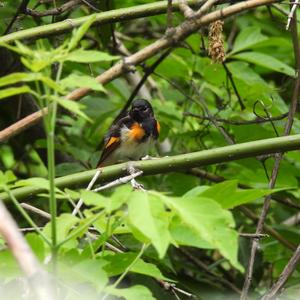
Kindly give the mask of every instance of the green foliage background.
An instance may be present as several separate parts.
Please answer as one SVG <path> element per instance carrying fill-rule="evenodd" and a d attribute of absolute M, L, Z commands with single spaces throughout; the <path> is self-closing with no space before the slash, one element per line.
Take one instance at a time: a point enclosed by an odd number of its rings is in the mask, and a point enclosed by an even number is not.
<path fill-rule="evenodd" d="M 133 191 L 129 184 L 97 193 L 80 188 L 55 190 L 58 213 L 55 224 L 57 231 L 57 276 L 64 286 L 65 293 L 76 300 L 81 292 L 92 299 L 102 296 L 112 295 L 129 299 L 171 299 L 175 296 L 156 281 L 174 282 L 177 287 L 193 294 L 198 299 L 237 299 L 243 285 L 244 273 L 248 262 L 251 239 L 239 236 L 239 233 L 255 233 L 256 223 L 244 215 L 239 205 L 244 205 L 259 217 L 264 196 L 274 192 L 276 198 L 287 199 L 295 203 L 294 207 L 273 201 L 265 222 L 292 246 L 300 243 L 299 225 L 285 225 L 284 221 L 299 212 L 299 175 L 300 153 L 296 151 L 285 154 L 281 164 L 275 191 L 268 190 L 268 180 L 273 169 L 274 156 L 255 157 L 218 165 L 207 166 L 204 170 L 212 176 L 199 176 L 194 172 L 171 173 L 139 178 L 148 192 Z M 242 125 L 232 123 L 279 116 L 288 113 L 295 79 L 295 63 L 291 33 L 285 30 L 287 16 L 270 6 L 239 14 L 224 21 L 224 35 L 227 73 L 223 64 L 213 63 L 208 54 L 208 28 L 204 27 L 181 43 L 157 68 L 146 85 L 151 94 L 151 101 L 162 128 L 159 143 L 151 154 L 160 156 L 186 153 L 225 146 L 228 142 L 209 118 L 224 119 L 232 122 L 218 122 L 235 143 L 239 143 L 283 135 L 286 118 L 272 122 Z M 0 53 L 4 66 L 0 80 L 0 125 L 2 130 L 21 116 L 17 111 L 33 101 L 40 107 L 58 105 L 55 133 L 56 162 L 55 169 L 56 176 L 63 176 L 95 167 L 100 154 L 101 142 L 110 125 L 126 102 L 135 86 L 125 75 L 103 87 L 92 78 L 108 69 L 120 56 L 114 45 L 112 30 L 131 54 L 143 48 L 165 34 L 166 14 L 113 24 L 90 27 L 93 17 L 80 28 L 58 36 L 53 35 L 36 41 L 29 40 L 3 46 Z M 32 132 L 15 137 L 0 146 L 0 188 L 7 192 L 21 186 L 45 187 L 45 193 L 32 197 L 28 196 L 24 201 L 48 212 L 49 184 L 46 158 L 47 140 L 45 135 L 37 135 Z M 282 271 L 292 254 L 292 250 L 271 235 L 263 239 L 255 262 L 251 298 L 257 299 L 264 294 Z M 39 227 L 38 231 L 24 233 L 27 241 L 42 264 L 53 251 L 53 223 L 31 212 L 29 224 L 16 200 L 11 195 L 6 204 L 15 218 L 20 228 Z M 1 239 L 0 274 L 3 291 L 12 284 L 16 284 L 15 294 L 21 291 L 23 286 L 17 284 L 18 268 L 5 242 Z M 85 16 L 94 13 L 89 7 L 82 6 L 57 17 L 34 18 L 21 14 L 11 30 L 15 31 L 70 18 Z M 16 9 L 15 1 L 2 1 L 3 5 L 0 9 L 0 32 L 4 32 Z M 287 283 L 283 299 L 292 299 L 299 290 L 299 266 Z M 95 91 L 77 102 L 63 99 L 64 95 L 78 87 L 89 87 Z M 110 1 L 110 9 L 133 6 L 154 1 L 127 0 L 123 1 Z M 72 206 L 82 196 L 85 206 L 80 217 L 71 216 Z M 143 74 L 146 67 L 155 61 L 155 57 L 138 66 L 136 74 Z M 180 13 L 173 13 L 173 23 L 180 24 L 184 19 Z M 241 109 L 229 73 L 246 109 Z M 295 117 L 292 133 L 299 133 L 300 121 Z M 44 122 L 46 134 L 51 131 L 51 118 Z M 51 8 L 51 3 L 38 6 L 39 11 Z M 61 76 L 57 77 L 57 65 L 61 65 Z M 17 60 L 17 67 L 4 63 Z M 99 9 L 106 10 L 101 3 L 94 1 Z M 281 9 L 288 13 L 288 5 L 280 5 Z M 31 8 L 38 1 L 30 1 Z M 168 150 L 162 143 L 171 145 Z M 196 118 L 186 113 L 201 116 Z M 246 184 L 250 189 L 241 189 Z M 56 1 L 59 6 L 64 1 Z M 179 294 L 183 300 L 187 296 Z"/>

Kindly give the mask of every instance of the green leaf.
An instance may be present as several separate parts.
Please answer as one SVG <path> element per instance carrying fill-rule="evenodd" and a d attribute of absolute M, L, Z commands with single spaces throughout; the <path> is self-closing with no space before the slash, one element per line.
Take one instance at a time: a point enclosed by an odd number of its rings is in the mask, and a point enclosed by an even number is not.
<path fill-rule="evenodd" d="M 177 216 L 172 219 L 172 221 L 170 225 L 170 232 L 173 238 L 176 242 L 176 243 L 180 245 L 197 247 L 203 249 L 213 249 L 214 247 L 209 243 L 207 241 L 200 238 L 198 233 L 181 220 L 178 216 Z"/>
<path fill-rule="evenodd" d="M 262 34 L 261 33 L 261 28 L 256 26 L 250 26 L 242 30 L 236 38 L 234 43 L 233 50 L 229 55 L 229 56 L 234 53 L 247 49 L 248 49 L 263 41 L 268 40 L 268 37 Z"/>
<path fill-rule="evenodd" d="M 40 235 L 39 235 L 35 233 L 29 233 L 27 234 L 26 235 L 26 240 L 27 242 L 30 246 L 34 253 L 38 258 L 41 261 L 43 261 L 45 257 L 45 249 L 44 242 Z"/>
<path fill-rule="evenodd" d="M 49 190 L 50 186 L 49 187 L 49 182 L 48 180 L 44 178 L 33 177 L 31 178 L 26 179 L 22 180 L 20 180 L 14 185 L 17 186 L 32 186 L 43 189 L 48 190 Z M 62 194 L 63 193 L 60 189 L 56 188 L 55 187 L 55 191 Z"/>
<path fill-rule="evenodd" d="M 104 270 L 107 272 L 110 277 L 118 275 L 123 273 L 126 269 L 135 259 L 137 254 L 128 252 L 126 253 L 118 253 L 111 255 L 104 256 L 104 260 L 108 262 L 108 264 L 104 266 Z M 141 258 L 136 263 L 129 271 L 132 272 L 150 276 L 157 279 L 166 280 L 170 280 L 162 275 L 162 274 L 155 264 L 148 263 L 144 262 Z"/>
<path fill-rule="evenodd" d="M 79 219 L 71 214 L 63 213 L 58 217 L 56 218 L 57 230 L 57 241 L 58 243 L 62 242 L 66 238 L 73 227 L 74 226 L 79 222 Z M 44 234 L 48 237 L 51 238 L 51 221 L 46 224 L 46 225 L 43 230 Z M 75 237 L 74 240 L 70 240 L 69 242 L 65 243 L 63 247 L 65 248 L 69 247 L 73 247 L 77 245 L 77 242 L 75 242 Z"/>
<path fill-rule="evenodd" d="M 52 99 L 56 101 L 62 106 L 66 109 L 80 116 L 86 120 L 90 122 L 92 122 L 92 120 L 81 110 L 85 107 L 83 105 L 77 102 L 67 99 L 52 96 Z"/>
<path fill-rule="evenodd" d="M 264 67 L 273 71 L 279 72 L 287 75 L 291 77 L 295 77 L 295 70 L 288 65 L 275 58 L 272 56 L 258 52 L 254 52 L 253 51 L 249 52 L 245 52 L 233 55 L 233 59 L 234 58 L 242 60 Z"/>
<path fill-rule="evenodd" d="M 105 90 L 102 84 L 98 83 L 95 78 L 86 75 L 82 75 L 72 74 L 60 81 L 61 85 L 65 88 L 71 89 L 74 88 L 81 87 L 93 89 L 93 90 L 105 92 Z"/>
<path fill-rule="evenodd" d="M 155 196 L 142 191 L 136 191 L 132 193 L 128 203 L 129 213 L 129 222 L 135 229 L 149 240 L 150 240 L 153 245 L 156 249 L 161 259 L 164 256 L 167 250 L 168 246 L 170 242 L 170 234 L 168 230 L 169 220 L 166 214 L 164 206 L 162 202 Z M 135 236 L 138 238 L 140 236 Z"/>
<path fill-rule="evenodd" d="M 238 269 L 242 271 L 243 269 L 237 260 L 238 244 L 238 233 L 231 228 L 234 226 L 234 220 L 230 212 L 224 209 L 216 202 L 211 199 L 203 197 L 192 197 L 172 198 L 161 195 L 161 199 L 171 208 L 176 212 L 183 222 L 189 227 L 196 232 L 200 239 L 204 240 L 214 247 L 218 249 L 224 257 L 225 257 Z"/>
<path fill-rule="evenodd" d="M 5 171 L 5 173 L 3 173 L 3 171 L 0 170 L 0 186 L 5 186 L 12 182 L 13 182 L 17 179 L 13 172 L 11 170 Z"/>
<path fill-rule="evenodd" d="M 34 92 L 29 88 L 31 87 L 25 86 L 21 86 L 23 87 L 19 87 L 5 88 L 7 89 L 0 90 L 0 99 L 7 98 L 16 95 L 26 93 L 30 93 L 34 94 Z"/>
<path fill-rule="evenodd" d="M 91 50 L 78 49 L 68 54 L 64 59 L 70 61 L 82 63 L 90 63 L 103 62 L 117 60 L 121 57 L 117 56 L 114 56 L 107 53 L 106 52 Z"/>
<path fill-rule="evenodd" d="M 75 48 L 88 30 L 89 28 L 96 19 L 96 15 L 94 14 L 88 18 L 86 22 L 81 25 L 78 29 L 74 29 L 71 40 L 70 41 L 68 47 L 68 51 L 69 51 Z"/>
<path fill-rule="evenodd" d="M 108 199 L 100 194 L 97 193 L 92 191 L 85 190 L 81 190 L 81 197 L 83 201 L 86 205 L 90 205 L 94 206 L 98 208 L 104 208 L 108 205 L 107 204 Z"/>
<path fill-rule="evenodd" d="M 237 190 L 237 183 L 236 179 L 231 181 L 226 181 L 215 185 L 204 191 L 201 195 L 202 196 L 211 198 L 218 202 L 222 207 L 226 209 L 230 209 L 240 205 L 255 201 L 257 199 L 272 193 L 275 191 L 273 190 L 263 189 L 259 189 Z"/>
<path fill-rule="evenodd" d="M 150 290 L 144 286 L 140 285 L 136 285 L 129 288 L 115 289 L 117 288 L 108 287 L 104 290 L 108 293 L 115 296 L 124 298 L 127 300 L 135 300 L 139 299 L 146 300 L 155 300 Z"/>
<path fill-rule="evenodd" d="M 82 278 L 81 285 L 83 280 L 83 282 L 86 282 L 91 283 L 92 285 L 96 287 L 98 292 L 102 290 L 106 285 L 108 282 L 108 278 L 104 270 L 103 269 L 103 262 L 104 261 L 95 259 L 93 260 L 84 260 L 78 264 L 77 264 L 71 269 L 74 271 Z"/>
<path fill-rule="evenodd" d="M 0 78 L 0 87 L 3 86 L 12 84 L 17 83 L 21 81 L 27 82 L 30 81 L 37 80 L 41 77 L 40 75 L 42 74 L 30 73 L 13 73 L 8 75 L 7 75 Z"/>

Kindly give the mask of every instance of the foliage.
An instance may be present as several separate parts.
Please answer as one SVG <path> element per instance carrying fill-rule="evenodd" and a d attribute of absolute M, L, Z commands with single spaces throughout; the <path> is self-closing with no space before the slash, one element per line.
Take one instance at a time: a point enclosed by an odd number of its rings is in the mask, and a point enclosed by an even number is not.
<path fill-rule="evenodd" d="M 3 44 L 0 54 L 3 58 L 16 57 L 23 66 L 0 73 L 1 128 L 8 126 L 6 113 L 13 120 L 16 110 L 16 99 L 27 105 L 25 94 L 40 108 L 49 107 L 49 114 L 44 116 L 44 134 L 14 137 L 0 147 L 0 190 L 9 194 L 10 200 L 6 203 L 21 229 L 29 226 L 34 231 L 25 233 L 26 240 L 39 260 L 50 272 L 54 263 L 62 291 L 70 300 L 85 296 L 86 300 L 113 296 L 128 299 L 166 299 L 173 296 L 162 287 L 162 283 L 173 284 L 196 295 L 197 299 L 228 299 L 228 295 L 242 288 L 244 274 L 249 258 L 249 240 L 238 233 L 255 233 L 256 224 L 242 213 L 241 204 L 259 215 L 265 195 L 275 194 L 276 199 L 290 199 L 299 209 L 299 152 L 287 153 L 281 164 L 275 190 L 267 188 L 274 161 L 270 156 L 249 158 L 220 165 L 207 166 L 204 171 L 211 176 L 199 176 L 199 172 L 164 174 L 136 179 L 144 184 L 146 191 L 133 190 L 130 183 L 96 193 L 79 187 L 72 189 L 55 188 L 54 177 L 75 173 L 95 166 L 100 154 L 101 141 L 115 117 L 122 108 L 134 88 L 132 77 L 143 73 L 156 57 L 137 67 L 136 74 L 127 73 L 104 87 L 94 78 L 120 59 L 124 51 L 118 52 L 118 43 L 133 53 L 145 47 L 164 34 L 166 25 L 166 15 L 160 15 L 109 25 L 92 26 L 96 19 L 91 7 L 82 5 L 57 17 L 33 18 L 25 14 L 19 17 L 12 29 L 29 28 L 57 21 L 91 15 L 83 25 L 71 32 L 32 41 L 17 41 L 13 44 Z M 280 120 L 270 122 L 269 118 L 288 113 L 296 74 L 292 40 L 289 33 L 285 30 L 286 16 L 273 7 L 262 7 L 225 21 L 224 34 L 226 56 L 223 64 L 213 63 L 207 54 L 208 36 L 205 28 L 174 48 L 169 56 L 159 64 L 144 87 L 151 95 L 154 110 L 162 129 L 156 151 L 162 156 L 220 147 L 228 144 L 220 127 L 237 143 L 282 135 L 284 131 L 285 114 Z M 299 231 L 295 225 L 286 225 L 286 221 L 297 212 L 295 208 L 273 201 L 266 223 L 279 234 L 262 238 L 260 251 L 254 267 L 253 298 L 263 295 L 281 272 L 293 253 L 277 236 L 296 246 L 300 242 Z M 21 273 L 5 242 L 1 238 L 0 263 L 1 282 L 5 288 L 17 282 Z M 26 212 L 9 191 L 21 186 L 43 187 L 45 192 L 33 197 L 28 196 L 25 202 L 50 212 L 51 220 Z M 15 4 L 5 1 L 0 11 L 2 33 L 16 12 Z M 286 295 L 298 292 L 299 266 L 287 283 Z M 65 96 L 77 88 L 86 88 L 94 91 L 79 101 L 75 101 Z M 128 7 L 153 1 L 128 0 L 110 2 L 114 8 Z M 72 215 L 73 204 L 80 199 L 84 200 L 84 207 L 78 216 Z M 181 13 L 174 13 L 173 21 L 176 25 L 184 21 Z M 38 4 L 38 12 L 52 8 L 51 3 Z M 292 132 L 299 132 L 300 124 L 296 117 Z M 236 125 L 256 119 L 257 123 Z M 39 1 L 30 1 L 31 8 Z M 48 150 L 48 158 L 42 153 Z M 246 108 L 241 109 L 240 100 Z"/>

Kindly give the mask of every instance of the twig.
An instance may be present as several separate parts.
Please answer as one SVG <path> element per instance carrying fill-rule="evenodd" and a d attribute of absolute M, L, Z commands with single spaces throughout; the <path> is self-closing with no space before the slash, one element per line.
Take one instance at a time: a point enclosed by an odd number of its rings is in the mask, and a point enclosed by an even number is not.
<path fill-rule="evenodd" d="M 220 19 L 234 15 L 234 14 L 260 6 L 276 2 L 276 0 L 247 0 L 208 14 L 198 19 L 185 20 L 182 24 L 174 28 L 174 34 L 171 36 L 165 36 L 135 53 L 126 59 L 126 64 L 124 64 L 124 61 L 120 61 L 97 77 L 96 78 L 97 82 L 104 85 L 123 74 L 127 70 L 126 65 L 134 66 L 137 65 L 155 55 L 164 49 L 168 48 L 183 40 L 203 26 Z M 42 113 L 38 111 L 25 118 L 29 118 L 24 123 L 24 119 L 17 122 L 0 132 L 0 142 L 5 140 L 31 126 L 33 122 L 29 119 L 33 119 L 35 123 L 42 118 Z M 88 88 L 79 88 L 67 95 L 66 98 L 72 100 L 78 100 L 90 92 L 92 90 Z M 207 4 L 211 4 L 216 1 L 207 1 L 196 14 L 201 13 L 205 9 L 211 7 Z M 46 109 L 44 113 L 48 113 Z"/>
<path fill-rule="evenodd" d="M 39 263 L 28 245 L 19 230 L 15 222 L 7 210 L 2 201 L 0 201 L 0 232 L 3 237 L 6 241 L 9 248 L 12 252 L 24 274 L 25 274 L 30 284 L 33 291 L 36 295 L 38 299 L 44 300 L 48 300 L 55 299 L 48 274 L 40 267 Z"/>
<path fill-rule="evenodd" d="M 298 4 L 299 6 L 299 0 L 295 0 L 295 2 L 293 2 L 293 5 L 289 14 L 288 17 L 286 28 L 286 30 L 289 30 L 290 25 L 291 21 L 293 18 L 294 16 L 296 20 L 297 19 L 296 16 L 295 12 L 297 7 Z M 295 13 L 295 17 L 294 15 Z"/>
<path fill-rule="evenodd" d="M 246 300 L 251 283 L 252 279 L 254 262 L 257 250 L 259 246 L 259 242 L 257 239 L 253 239 L 251 247 L 251 251 L 249 261 L 242 293 L 241 300 Z M 288 135 L 290 134 L 298 102 L 299 93 L 300 85 L 300 72 L 298 72 L 294 87 L 291 104 L 289 110 L 288 119 L 285 126 L 284 135 Z M 292 21 L 292 37 L 294 48 L 294 53 L 296 60 L 296 70 L 300 70 L 300 54 L 298 36 L 297 29 L 296 14 Z M 256 230 L 256 234 L 262 233 L 263 228 L 266 217 L 270 206 L 271 197 L 270 195 L 265 197 L 264 203 L 258 222 Z M 275 160 L 271 178 L 269 182 L 269 188 L 274 188 L 279 170 L 280 163 L 284 154 L 280 153 L 275 156 Z"/>
<path fill-rule="evenodd" d="M 222 63 L 222 64 L 224 68 L 230 82 L 232 86 L 239 103 L 241 110 L 244 110 L 246 108 L 240 96 L 237 88 L 234 81 L 232 74 L 228 68 L 225 62 Z"/>
<path fill-rule="evenodd" d="M 263 300 L 273 300 L 277 299 L 277 295 L 281 292 L 284 286 L 284 285 L 288 279 L 292 274 L 296 268 L 300 260 L 300 244 L 295 251 L 293 255 L 289 261 L 280 275 L 278 279 L 271 288 L 265 295 L 262 299 Z"/>
<path fill-rule="evenodd" d="M 268 119 L 262 118 L 260 117 L 253 120 L 247 120 L 241 121 L 235 120 L 231 120 L 220 118 L 213 118 L 218 122 L 223 123 L 231 125 L 249 125 L 265 123 L 272 121 L 279 121 L 287 117 L 288 115 L 288 113 L 286 113 L 276 117 L 272 117 Z M 207 116 L 203 116 L 189 112 L 184 112 L 183 115 L 185 116 L 189 116 L 197 118 L 202 120 L 206 120 L 211 121 L 211 118 Z"/>
<path fill-rule="evenodd" d="M 289 249 L 294 251 L 296 248 L 296 246 L 288 241 L 284 237 L 271 227 L 265 224 L 263 226 L 264 231 L 272 236 Z M 239 205 L 239 210 L 246 216 L 254 222 L 257 222 L 259 218 L 258 217 L 255 213 L 253 213 L 250 209 L 243 205 L 241 205 L 240 207 Z"/>
<path fill-rule="evenodd" d="M 40 209 L 26 203 L 21 203 L 20 205 L 25 209 L 29 211 L 33 212 L 49 220 L 51 219 L 51 215 L 48 213 Z"/>
<path fill-rule="evenodd" d="M 51 9 L 41 12 L 37 11 L 27 8 L 25 9 L 24 14 L 29 15 L 34 17 L 38 17 L 51 16 L 59 15 L 74 8 L 76 6 L 80 4 L 81 4 L 82 0 L 71 0 L 59 7 L 54 7 L 56 8 Z"/>
<path fill-rule="evenodd" d="M 269 237 L 269 235 L 268 234 L 264 234 L 248 233 L 239 233 L 240 238 L 241 237 L 250 238 L 257 238 L 257 239 Z"/>
<path fill-rule="evenodd" d="M 109 188 L 117 186 L 123 184 L 127 183 L 133 179 L 143 174 L 143 171 L 137 171 L 136 173 L 130 174 L 130 175 L 119 178 L 103 186 L 99 187 L 95 189 L 93 189 L 94 192 L 98 192 Z"/>
<path fill-rule="evenodd" d="M 89 183 L 86 189 L 87 191 L 91 190 L 101 173 L 101 169 L 97 169 L 97 170 L 95 174 Z M 72 215 L 76 216 L 81 207 L 83 203 L 83 199 L 81 198 L 80 198 L 77 204 L 76 203 L 76 207 L 73 210 Z"/>
<path fill-rule="evenodd" d="M 172 0 L 168 0 L 167 9 L 167 30 L 172 28 L 173 26 L 173 5 Z"/>

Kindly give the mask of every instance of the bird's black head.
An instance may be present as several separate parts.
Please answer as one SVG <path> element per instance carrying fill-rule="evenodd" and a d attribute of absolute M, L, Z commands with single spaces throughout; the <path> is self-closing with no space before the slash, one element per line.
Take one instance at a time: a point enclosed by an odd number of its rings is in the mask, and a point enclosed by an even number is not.
<path fill-rule="evenodd" d="M 153 114 L 153 109 L 151 105 L 147 100 L 141 99 L 137 99 L 132 102 L 132 106 L 130 112 L 130 116 L 136 121 L 140 123 L 141 122 L 145 120 L 153 117 L 154 113 Z"/>

